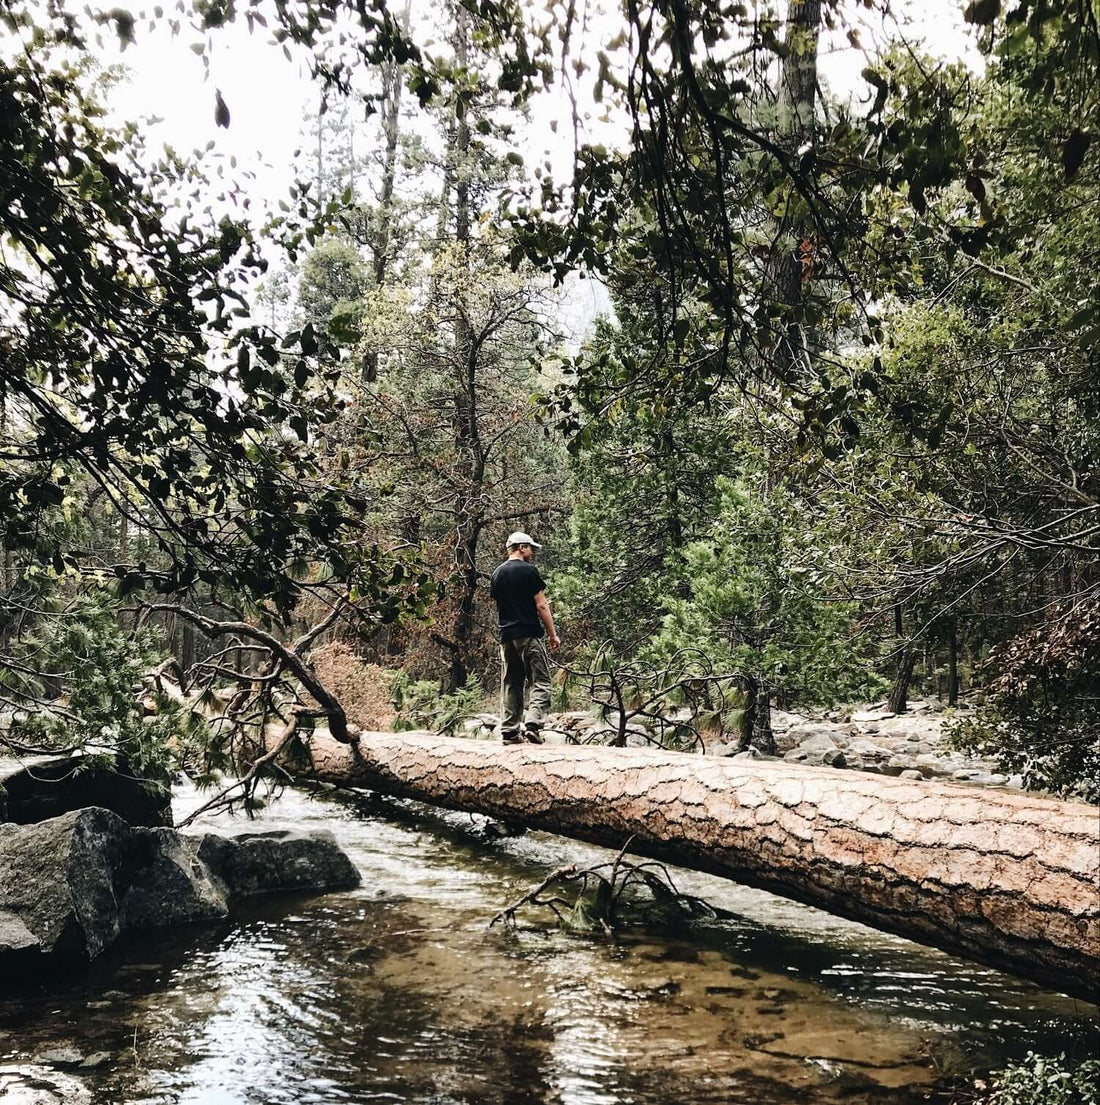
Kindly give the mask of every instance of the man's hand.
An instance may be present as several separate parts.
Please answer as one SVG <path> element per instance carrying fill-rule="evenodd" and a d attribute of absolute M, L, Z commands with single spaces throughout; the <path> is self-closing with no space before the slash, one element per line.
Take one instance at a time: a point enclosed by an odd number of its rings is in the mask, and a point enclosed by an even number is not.
<path fill-rule="evenodd" d="M 551 651 L 557 651 L 560 645 L 560 639 L 557 635 L 552 615 L 545 591 L 539 591 L 535 596 L 535 605 L 538 616 L 546 632 Z"/>

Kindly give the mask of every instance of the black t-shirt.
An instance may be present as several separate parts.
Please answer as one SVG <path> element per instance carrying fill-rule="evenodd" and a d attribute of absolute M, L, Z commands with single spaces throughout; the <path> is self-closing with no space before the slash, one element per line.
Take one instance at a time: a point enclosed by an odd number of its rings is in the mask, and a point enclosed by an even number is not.
<path fill-rule="evenodd" d="M 517 559 L 509 559 L 496 568 L 491 578 L 490 593 L 497 606 L 501 642 L 524 638 L 542 638 L 543 628 L 536 609 L 535 596 L 546 588 L 538 570 L 533 564 Z"/>

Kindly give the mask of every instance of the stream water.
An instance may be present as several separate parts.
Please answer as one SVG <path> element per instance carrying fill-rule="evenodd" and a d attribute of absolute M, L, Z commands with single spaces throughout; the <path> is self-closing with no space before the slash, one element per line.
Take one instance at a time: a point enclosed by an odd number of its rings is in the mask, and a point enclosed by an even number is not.
<path fill-rule="evenodd" d="M 565 935 L 541 914 L 523 915 L 517 930 L 486 927 L 493 914 L 561 864 L 598 862 L 606 852 L 543 834 L 487 840 L 475 820 L 404 804 L 360 802 L 285 792 L 264 814 L 262 827 L 326 828 L 332 830 L 364 875 L 360 890 L 305 899 L 267 898 L 218 926 L 127 945 L 94 964 L 89 973 L 0 996 L 0 1102 L 16 1105 L 289 1105 L 392 1102 L 444 1105 L 658 1105 L 748 1102 L 775 1105 L 840 1101 L 897 1105 L 924 1100 L 939 1074 L 1019 1057 L 1029 1049 L 1051 1052 L 1097 1048 L 1097 1009 L 955 958 L 726 881 L 675 871 L 677 885 L 737 914 L 737 919 L 694 925 L 689 932 L 627 931 L 616 942 Z M 62 1072 L 49 1054 L 60 1047 L 85 1055 L 90 1069 Z M 222 816 L 202 822 L 223 833 L 258 827 Z M 184 793 L 181 813 L 196 800 Z"/>

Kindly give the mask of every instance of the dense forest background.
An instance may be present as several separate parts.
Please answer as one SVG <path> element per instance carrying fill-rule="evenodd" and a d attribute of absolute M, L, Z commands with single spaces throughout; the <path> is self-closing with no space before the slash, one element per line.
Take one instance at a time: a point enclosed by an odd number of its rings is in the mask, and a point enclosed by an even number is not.
<path fill-rule="evenodd" d="M 583 706 L 597 684 L 636 699 L 656 692 L 767 750 L 771 709 L 879 699 L 902 712 L 910 694 L 981 696 L 954 739 L 1000 759 L 1036 787 L 1096 795 L 1100 718 L 1100 204 L 1095 137 L 1100 130 L 1100 26 L 1092 0 L 976 0 L 964 12 L 981 67 L 927 57 L 872 1 L 862 6 L 895 30 L 863 71 L 866 96 L 833 98 L 817 72 L 821 35 L 856 26 L 846 5 L 809 0 L 779 6 L 630 0 L 604 37 L 574 5 L 442 4 L 431 12 L 431 41 L 411 6 L 195 2 L 171 13 L 77 12 L 6 0 L 0 74 L 0 704 L 12 751 L 79 745 L 154 771 L 181 759 L 224 768 L 250 729 L 277 715 L 347 724 L 337 693 L 386 669 L 396 694 L 473 709 L 498 676 L 487 578 L 511 529 L 534 532 L 565 644 L 557 703 Z M 322 110 L 306 123 L 296 185 L 274 213 L 251 213 L 246 182 L 208 156 L 148 148 L 141 126 L 108 124 L 102 105 L 117 75 L 94 60 L 106 37 L 128 43 L 165 19 L 196 52 L 234 20 L 309 62 Z M 546 88 L 567 90 L 576 153 L 566 179 L 523 159 L 519 137 Z M 202 694 L 222 696 L 231 724 L 212 729 L 145 679 L 171 656 Z M 570 322 L 588 280 L 604 286 L 610 307 L 579 340 Z M 589 117 L 602 112 L 621 142 L 595 143 Z M 232 126 L 231 104 L 215 93 L 210 128 Z"/>

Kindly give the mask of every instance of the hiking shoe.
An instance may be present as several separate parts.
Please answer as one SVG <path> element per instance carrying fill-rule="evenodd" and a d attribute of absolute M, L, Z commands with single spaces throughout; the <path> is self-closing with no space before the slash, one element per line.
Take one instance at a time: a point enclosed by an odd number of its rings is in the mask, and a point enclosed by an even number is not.
<path fill-rule="evenodd" d="M 507 744 L 520 744 L 524 743 L 523 737 L 517 732 L 508 732 L 502 734 L 502 743 Z"/>
<path fill-rule="evenodd" d="M 540 745 L 545 743 L 537 727 L 530 726 L 526 730 L 524 736 L 526 742 Z"/>

